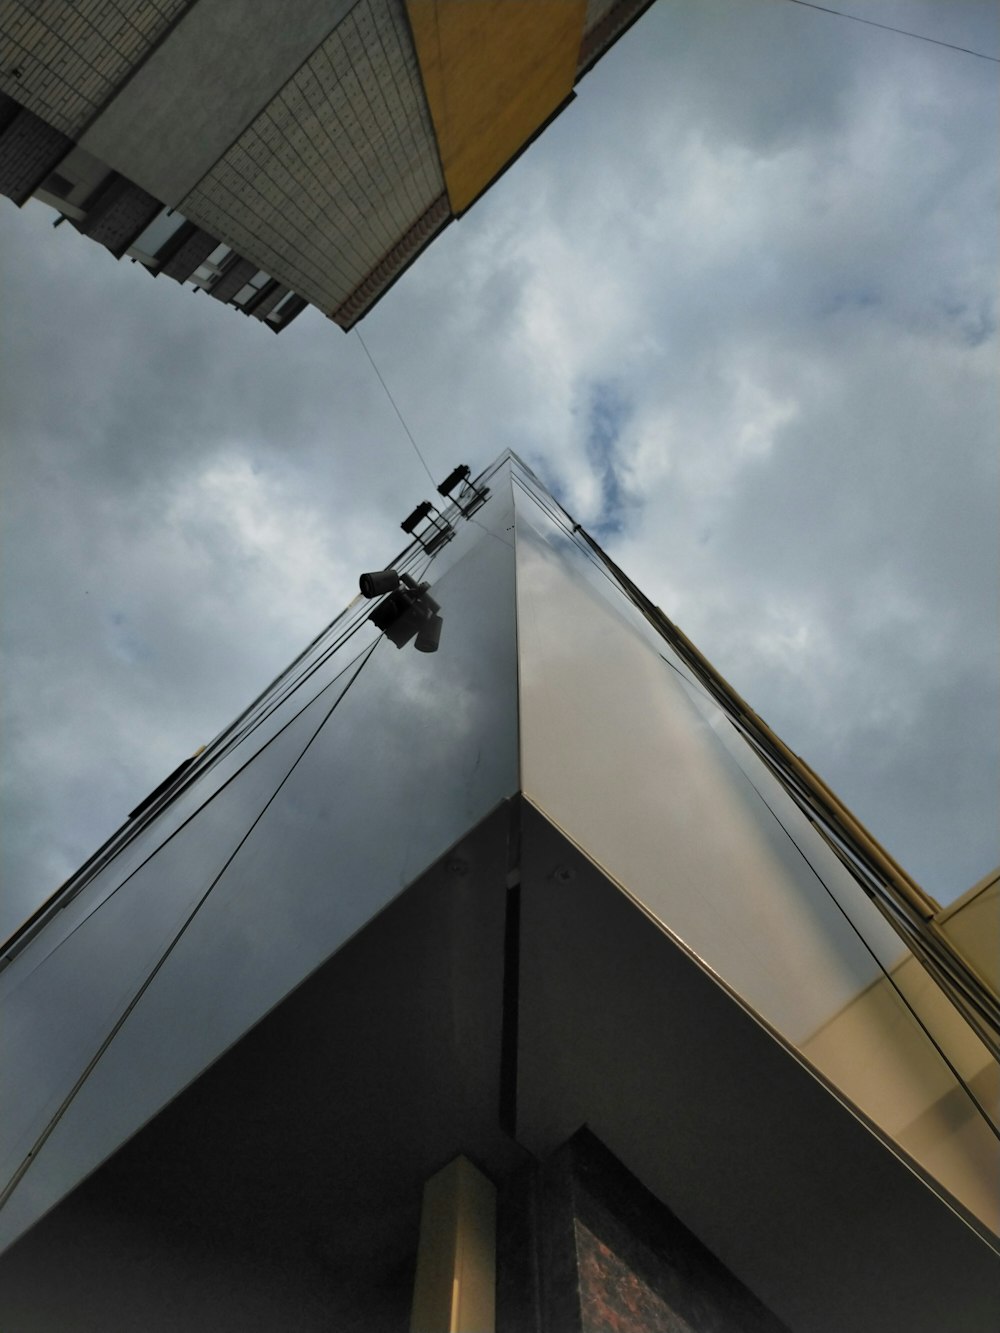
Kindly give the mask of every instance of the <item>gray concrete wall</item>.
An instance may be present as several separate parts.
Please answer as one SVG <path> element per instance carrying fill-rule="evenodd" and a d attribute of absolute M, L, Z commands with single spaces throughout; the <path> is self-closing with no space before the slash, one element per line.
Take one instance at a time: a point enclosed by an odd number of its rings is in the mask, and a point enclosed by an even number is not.
<path fill-rule="evenodd" d="M 293 4 L 270 4 L 255 0 L 199 0 L 85 132 L 83 146 L 169 205 L 176 206 L 210 169 L 351 8 L 355 0 L 298 0 Z"/>

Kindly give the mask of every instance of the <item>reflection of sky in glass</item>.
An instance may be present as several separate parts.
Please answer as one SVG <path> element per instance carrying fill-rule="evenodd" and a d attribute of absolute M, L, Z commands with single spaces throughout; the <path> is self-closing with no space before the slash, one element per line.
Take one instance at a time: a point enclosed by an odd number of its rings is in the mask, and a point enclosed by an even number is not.
<path fill-rule="evenodd" d="M 843 863 L 727 716 L 573 531 L 553 502 L 514 474 L 518 527 L 518 589 L 523 791 L 550 820 L 649 911 L 754 1011 L 981 1218 L 994 1225 L 996 1205 L 987 1184 L 996 1168 L 997 1142 L 968 1088 L 979 1089 L 990 1062 L 985 1049 L 919 965 Z"/>
<path fill-rule="evenodd" d="M 0 1216 L 8 1238 L 47 1208 L 471 828 L 517 789 L 516 676 L 511 489 L 503 476 L 490 499 L 431 563 L 427 573 L 445 625 L 435 654 L 396 649 L 366 622 L 371 603 L 354 603 L 243 717 L 210 745 L 190 786 L 128 844 L 22 952 L 1 977 L 20 1020 L 9 1028 L 6 1070 L 21 1070 L 18 1119 L 9 1122 L 5 1164 L 9 1178 L 98 1052 L 100 1056 L 58 1120 Z M 106 1036 L 167 948 L 171 952 L 105 1049 Z M 362 628 L 327 658 L 327 650 L 356 622 Z M 67 1002 L 74 1004 L 73 1020 L 60 1029 L 57 1020 Z"/>
<path fill-rule="evenodd" d="M 226 863 L 242 830 L 249 826 L 271 796 L 277 777 L 290 767 L 315 723 L 307 714 L 267 753 L 267 762 L 251 766 L 168 841 L 94 911 L 81 917 L 39 965 L 28 952 L 7 970 L 3 1025 L 0 1031 L 0 1069 L 17 1071 L 16 1080 L 5 1076 L 0 1129 L 0 1178 L 5 1183 L 31 1145 L 40 1123 L 54 1113 L 203 894 Z"/>
<path fill-rule="evenodd" d="M 787 827 L 789 820 L 801 824 L 801 813 L 792 809 L 794 803 L 790 794 L 758 756 L 731 719 L 687 665 L 618 584 L 612 572 L 603 565 L 596 553 L 573 532 L 573 519 L 538 485 L 527 471 L 515 468 L 515 491 L 529 495 L 535 504 L 519 506 L 519 518 L 531 524 L 551 549 L 559 554 L 624 623 L 653 648 L 677 677 L 695 707 L 716 732 L 722 745 L 747 778 L 748 790 L 754 790 Z M 879 957 L 879 976 L 884 968 L 896 967 L 912 954 L 886 920 L 865 901 L 862 906 L 868 932 L 867 944 Z M 823 848 L 821 854 L 837 881 L 847 884 L 854 900 L 861 902 L 852 880 L 844 875 L 841 865 L 833 865 Z"/>
<path fill-rule="evenodd" d="M 163 842 L 197 814 L 198 810 L 231 780 L 315 698 L 330 690 L 378 635 L 367 619 L 373 605 L 359 595 L 234 722 L 212 741 L 165 803 L 161 799 L 143 819 L 128 823 L 115 837 L 99 862 L 91 866 L 66 887 L 58 913 L 20 953 L 25 958 L 11 974 L 10 969 L 0 970 L 0 995 L 43 958 L 107 897 L 141 867 Z M 433 577 L 447 568 L 466 546 L 457 539 L 431 559 L 419 549 L 405 553 L 395 564 L 400 571 L 410 571 L 416 578 Z"/>
<path fill-rule="evenodd" d="M 380 640 L 367 619 L 371 604 L 355 600 L 199 758 L 167 804 L 137 822 L 0 977 L 8 1011 L 6 1085 L 19 1091 L 1 1150 L 8 1173 L 18 1167 L 47 1126 L 55 1125 L 2 1215 L 12 1236 L 62 1194 L 519 785 L 552 820 L 817 1068 L 975 1211 L 990 1170 L 984 1124 L 902 999 L 901 990 L 968 1081 L 980 1077 L 977 1046 L 957 1046 L 936 994 L 859 886 L 737 730 L 516 459 L 491 478 L 492 498 L 430 562 L 422 555 L 411 568 L 429 580 L 444 621 L 440 649 L 430 656 Z M 518 530 L 516 594 L 511 475 Z M 950 1097 L 953 1134 L 940 1109 Z"/>

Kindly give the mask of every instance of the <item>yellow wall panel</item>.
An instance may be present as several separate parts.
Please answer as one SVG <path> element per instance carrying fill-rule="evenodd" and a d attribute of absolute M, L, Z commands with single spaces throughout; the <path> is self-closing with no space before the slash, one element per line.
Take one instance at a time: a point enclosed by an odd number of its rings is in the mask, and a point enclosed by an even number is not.
<path fill-rule="evenodd" d="M 455 214 L 463 212 L 569 95 L 574 83 L 585 18 L 586 0 L 407 0 L 407 9 L 438 144 L 451 207 Z"/>

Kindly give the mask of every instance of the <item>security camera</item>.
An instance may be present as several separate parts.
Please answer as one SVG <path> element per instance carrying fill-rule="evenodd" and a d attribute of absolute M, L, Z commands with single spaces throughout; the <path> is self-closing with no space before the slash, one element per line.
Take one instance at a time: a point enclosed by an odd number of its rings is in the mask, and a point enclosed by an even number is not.
<path fill-rule="evenodd" d="M 397 590 L 400 583 L 400 576 L 393 568 L 384 570 L 364 573 L 360 576 L 359 584 L 361 593 L 367 598 L 371 599 Z"/>
<path fill-rule="evenodd" d="M 442 626 L 442 617 L 436 613 L 432 613 L 418 631 L 414 643 L 414 648 L 423 653 L 435 653 L 438 649 Z"/>

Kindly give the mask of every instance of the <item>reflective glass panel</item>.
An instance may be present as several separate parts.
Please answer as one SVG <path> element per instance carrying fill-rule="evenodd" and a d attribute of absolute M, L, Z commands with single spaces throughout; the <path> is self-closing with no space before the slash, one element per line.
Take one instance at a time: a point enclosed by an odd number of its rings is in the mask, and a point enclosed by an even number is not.
<path fill-rule="evenodd" d="M 87 895 L 81 895 L 72 905 L 73 926 L 59 919 L 60 940 L 50 948 L 42 935 L 47 952 L 29 948 L 4 974 L 3 1023 L 0 1027 L 0 1069 L 16 1072 L 14 1077 L 4 1076 L 0 1090 L 0 1189 L 10 1180 L 125 1012 L 195 906 L 230 859 L 336 697 L 317 700 L 262 753 L 103 898 L 86 911 Z"/>
<path fill-rule="evenodd" d="M 855 879 L 747 742 L 686 668 L 679 671 L 665 642 L 562 522 L 515 481 L 522 780 L 524 794 L 727 986 L 914 1161 L 993 1231 L 998 1228 L 996 1184 L 1000 1177 L 997 1139 L 976 1101 L 995 1067 L 976 1037 L 934 986 Z"/>
<path fill-rule="evenodd" d="M 439 649 L 426 653 L 381 638 L 345 689 L 320 699 L 245 771 L 262 775 L 253 808 L 236 808 L 224 847 L 209 853 L 199 845 L 199 825 L 226 793 L 207 805 L 148 863 L 151 886 L 158 862 L 184 861 L 157 882 L 151 897 L 198 909 L 178 934 L 177 917 L 166 911 L 141 965 L 125 938 L 113 948 L 93 930 L 93 954 L 68 942 L 49 953 L 30 980 L 58 982 L 61 954 L 74 959 L 81 986 L 94 966 L 125 952 L 129 963 L 110 980 L 95 1041 L 82 1032 L 69 1038 L 59 1088 L 79 1077 L 79 1048 L 99 1054 L 0 1213 L 0 1243 L 8 1243 L 111 1152 L 474 825 L 518 788 L 513 512 L 509 478 L 504 470 L 491 480 L 492 497 L 437 555 L 426 574 L 442 620 Z M 122 996 L 161 954 L 165 937 L 172 949 L 108 1042 L 106 1020 L 119 1018 Z M 269 757 L 295 729 L 280 764 Z M 106 901 L 103 912 L 126 900 L 124 889 Z M 274 797 L 255 825 L 263 797 Z"/>
<path fill-rule="evenodd" d="M 184 778 L 166 805 L 126 824 L 78 886 L 71 886 L 56 911 L 34 937 L 16 953 L 13 963 L 0 972 L 0 999 L 97 908 L 99 904 L 140 869 L 164 842 L 187 824 L 224 787 L 238 777 L 255 756 L 283 735 L 303 710 L 340 688 L 361 653 L 377 639 L 374 627 L 363 624 L 341 652 L 320 661 L 318 668 L 302 672 L 297 688 L 291 687 L 214 744 Z"/>

